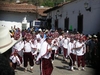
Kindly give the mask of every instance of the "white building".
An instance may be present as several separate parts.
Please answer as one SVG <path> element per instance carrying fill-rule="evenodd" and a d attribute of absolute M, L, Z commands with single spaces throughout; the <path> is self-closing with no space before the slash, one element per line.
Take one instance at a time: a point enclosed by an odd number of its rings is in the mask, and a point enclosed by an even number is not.
<path fill-rule="evenodd" d="M 20 28 L 21 30 L 26 28 L 26 29 L 32 25 L 33 20 L 35 20 L 39 18 L 42 18 L 48 16 L 45 14 L 43 14 L 43 11 L 47 9 L 49 8 L 47 8 L 43 7 L 45 8 L 37 7 L 35 5 L 24 3 L 17 3 L 19 4 L 15 3 L 0 3 L 0 25 L 4 25 L 8 27 L 10 29 L 12 25 L 14 27 L 15 26 Z"/>
<path fill-rule="evenodd" d="M 100 32 L 100 26 L 99 28 L 100 24 L 100 20 L 99 22 L 100 18 L 100 14 L 99 16 L 100 10 L 100 0 L 72 0 L 74 1 L 64 3 L 54 7 L 43 12 L 48 14 L 48 19 L 51 19 L 52 21 L 51 23 L 52 29 L 60 28 L 64 30 L 64 29 L 68 30 L 71 29 L 69 30 L 73 30 L 75 29 L 81 33 L 87 34 L 91 34 L 95 33 Z"/>

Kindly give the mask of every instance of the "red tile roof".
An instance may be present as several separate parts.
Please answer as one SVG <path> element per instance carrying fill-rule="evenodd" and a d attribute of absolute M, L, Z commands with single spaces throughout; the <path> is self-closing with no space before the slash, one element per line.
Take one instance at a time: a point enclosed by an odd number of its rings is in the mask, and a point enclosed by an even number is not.
<path fill-rule="evenodd" d="M 6 3 L 4 4 L 0 4 L 0 10 L 7 11 L 22 12 L 28 12 L 35 13 L 36 12 L 35 8 L 36 10 L 36 6 L 27 4 L 26 3 L 24 4 L 18 4 L 12 3 L 10 4 Z"/>
<path fill-rule="evenodd" d="M 23 13 L 28 12 L 33 13 L 37 13 L 36 11 L 37 7 L 35 5 L 24 3 L 19 4 L 13 3 L 0 3 L 0 10 L 3 11 L 17 12 L 23 12 L 21 13 L 25 12 Z M 46 16 L 46 14 L 42 13 L 46 10 L 48 9 L 46 8 L 38 8 L 38 13 L 38 14 L 42 16 Z"/>
<path fill-rule="evenodd" d="M 45 13 L 43 13 L 44 11 L 50 9 L 47 7 L 43 8 L 45 7 L 40 8 L 42 7 L 38 7 L 38 11 L 39 15 L 44 16 L 48 15 Z"/>

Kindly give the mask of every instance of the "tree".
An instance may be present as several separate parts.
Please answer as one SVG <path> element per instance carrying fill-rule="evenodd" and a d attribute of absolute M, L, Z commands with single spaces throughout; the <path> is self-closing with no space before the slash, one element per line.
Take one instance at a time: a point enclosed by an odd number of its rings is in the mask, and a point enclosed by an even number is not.
<path fill-rule="evenodd" d="M 57 5 L 63 2 L 69 1 L 73 1 L 71 0 L 20 0 L 20 2 L 27 2 L 27 3 L 36 5 L 37 4 L 39 6 L 47 6 L 52 7 Z M 16 0 L 0 0 L 0 1 L 7 2 L 16 2 Z"/>
<path fill-rule="evenodd" d="M 47 6 L 51 7 L 55 5 L 54 4 L 53 1 L 49 0 L 44 0 L 46 1 L 42 3 L 43 6 Z"/>

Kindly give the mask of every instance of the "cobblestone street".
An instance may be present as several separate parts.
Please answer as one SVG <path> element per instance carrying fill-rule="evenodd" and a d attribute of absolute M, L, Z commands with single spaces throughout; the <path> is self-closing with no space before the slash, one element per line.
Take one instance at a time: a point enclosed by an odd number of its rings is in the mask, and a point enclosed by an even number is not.
<path fill-rule="evenodd" d="M 70 61 L 63 61 L 62 58 L 63 60 L 62 56 L 60 56 L 56 59 L 55 59 L 53 64 L 54 68 L 52 74 L 53 75 L 74 75 L 72 74 L 77 75 L 94 75 L 94 69 L 89 67 L 85 67 L 85 71 L 79 70 L 81 71 L 77 70 L 77 66 L 75 70 L 76 71 L 70 71 L 68 68 L 68 62 Z M 17 68 L 16 73 L 15 71 L 16 74 L 14 75 L 40 75 L 39 67 L 40 66 L 35 64 L 34 66 L 33 73 L 29 72 L 31 71 L 24 72 L 24 68 Z"/>

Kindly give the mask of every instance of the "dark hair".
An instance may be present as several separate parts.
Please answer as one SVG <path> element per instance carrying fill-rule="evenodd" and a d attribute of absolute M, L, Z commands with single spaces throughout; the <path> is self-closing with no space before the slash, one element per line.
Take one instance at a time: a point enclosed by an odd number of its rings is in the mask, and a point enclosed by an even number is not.
<path fill-rule="evenodd" d="M 10 50 L 8 50 L 8 51 L 2 54 L 0 54 L 0 75 L 15 75 L 15 73 L 13 69 L 13 68 L 10 67 L 10 59 L 9 61 Z M 8 54 L 7 55 L 7 53 L 8 53 Z"/>
<path fill-rule="evenodd" d="M 52 37 L 46 37 L 46 42 L 48 39 L 52 39 Z"/>

